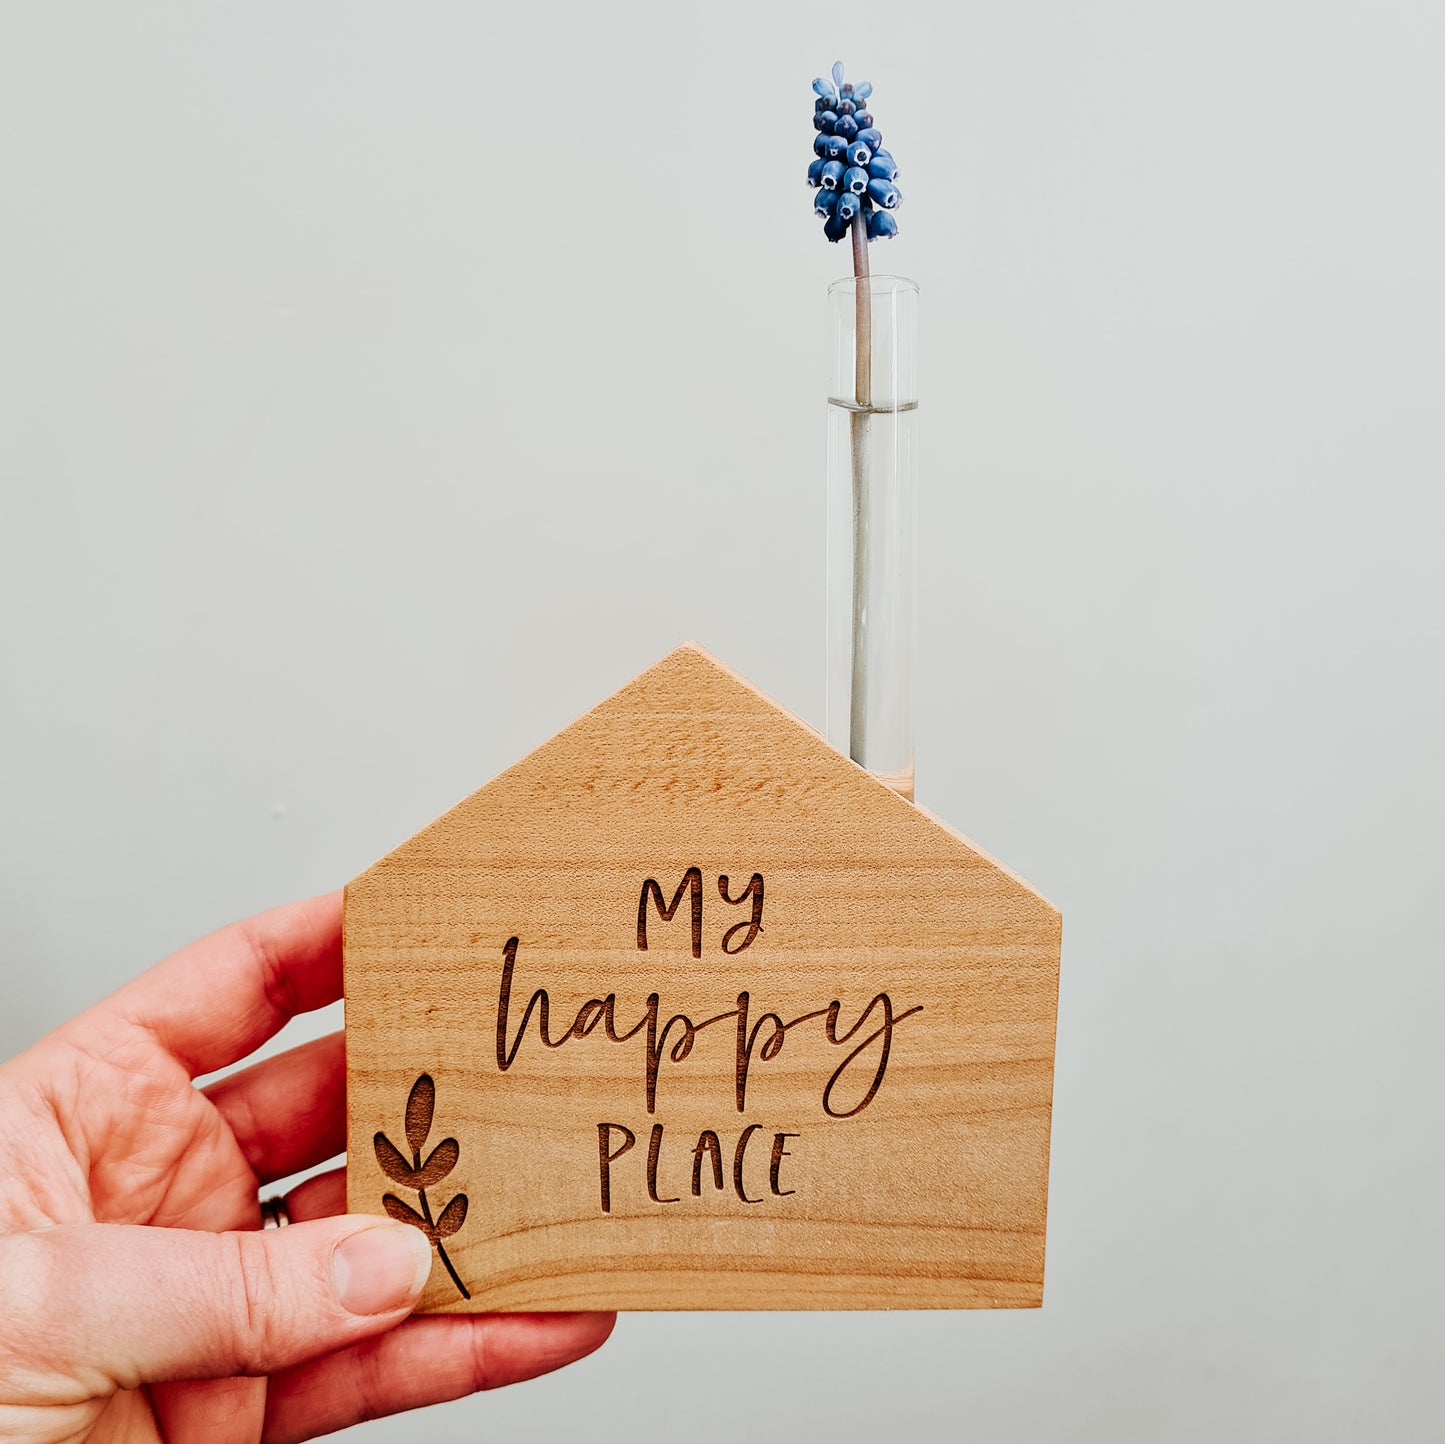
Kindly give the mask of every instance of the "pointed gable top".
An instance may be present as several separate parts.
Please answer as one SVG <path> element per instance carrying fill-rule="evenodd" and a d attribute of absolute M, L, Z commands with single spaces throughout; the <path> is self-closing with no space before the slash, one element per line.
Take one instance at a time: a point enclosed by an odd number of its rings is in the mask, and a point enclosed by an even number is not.
<path fill-rule="evenodd" d="M 498 810 L 524 809 L 529 818 L 526 847 L 562 858 L 610 835 L 640 808 L 684 827 L 698 826 L 699 815 L 723 803 L 728 829 L 766 826 L 785 856 L 807 859 L 820 834 L 845 826 L 862 852 L 880 859 L 923 849 L 935 863 L 991 869 L 1000 885 L 1054 913 L 1053 905 L 1022 879 L 930 812 L 906 800 L 834 748 L 814 729 L 701 646 L 685 642 L 380 860 L 351 886 L 362 884 L 377 870 L 460 851 L 479 860 L 505 858 L 519 840 L 492 834 L 488 819 Z"/>

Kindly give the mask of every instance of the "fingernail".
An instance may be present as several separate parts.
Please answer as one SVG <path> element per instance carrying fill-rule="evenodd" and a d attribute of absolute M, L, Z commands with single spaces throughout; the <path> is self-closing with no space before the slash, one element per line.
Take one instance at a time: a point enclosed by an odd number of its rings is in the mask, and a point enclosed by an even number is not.
<path fill-rule="evenodd" d="M 411 1305 L 423 1289 L 431 1268 L 431 1248 L 423 1233 L 408 1225 L 388 1222 L 367 1227 L 340 1242 L 332 1254 L 333 1283 L 337 1298 L 348 1312 L 358 1315 L 375 1315 Z"/>

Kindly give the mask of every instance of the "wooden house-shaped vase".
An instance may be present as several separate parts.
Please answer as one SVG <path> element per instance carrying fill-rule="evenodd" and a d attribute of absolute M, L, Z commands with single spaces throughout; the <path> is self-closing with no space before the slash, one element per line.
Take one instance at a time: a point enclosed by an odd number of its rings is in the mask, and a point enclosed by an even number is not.
<path fill-rule="evenodd" d="M 948 827 L 894 793 L 705 651 L 681 647 L 374 865 L 346 889 L 345 968 L 351 1211 L 389 1213 L 426 1231 L 436 1260 L 422 1306 L 429 1310 L 932 1308 L 1036 1306 L 1041 1303 L 1060 919 L 1046 899 Z"/>

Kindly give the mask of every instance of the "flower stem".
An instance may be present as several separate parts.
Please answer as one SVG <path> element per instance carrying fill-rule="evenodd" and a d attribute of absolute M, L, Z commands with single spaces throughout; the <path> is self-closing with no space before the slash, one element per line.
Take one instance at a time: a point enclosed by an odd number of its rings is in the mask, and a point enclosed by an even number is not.
<path fill-rule="evenodd" d="M 871 399 L 871 301 L 866 224 L 860 213 L 850 225 L 855 283 L 855 409 L 850 416 L 850 442 L 852 478 L 853 562 L 849 750 L 853 760 L 866 766 L 867 737 L 868 665 L 866 592 L 868 580 L 869 434 Z"/>

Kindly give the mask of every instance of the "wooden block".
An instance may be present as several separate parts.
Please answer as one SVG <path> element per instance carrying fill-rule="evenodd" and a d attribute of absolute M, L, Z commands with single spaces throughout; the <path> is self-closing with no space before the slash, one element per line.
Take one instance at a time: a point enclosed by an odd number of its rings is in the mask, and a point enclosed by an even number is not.
<path fill-rule="evenodd" d="M 1030 1307 L 1041 1303 L 1060 917 L 1048 901 L 941 822 L 899 797 L 703 650 L 683 646 L 369 869 L 346 889 L 345 930 L 350 1209 L 415 1220 L 438 1247 L 423 1306 L 429 1311 Z"/>

